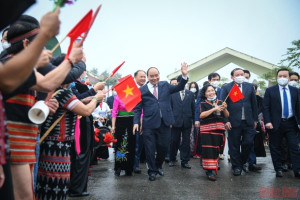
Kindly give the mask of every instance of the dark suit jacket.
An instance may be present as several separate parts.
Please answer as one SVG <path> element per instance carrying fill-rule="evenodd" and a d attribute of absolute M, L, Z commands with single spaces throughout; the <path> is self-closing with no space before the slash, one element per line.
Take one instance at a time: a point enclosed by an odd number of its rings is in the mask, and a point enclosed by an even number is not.
<path fill-rule="evenodd" d="M 108 100 L 106 101 L 108 105 L 110 108 L 111 109 L 113 109 L 114 97 L 115 96 L 110 96 L 106 99 Z"/>
<path fill-rule="evenodd" d="M 200 102 L 203 101 L 200 96 L 201 92 L 201 89 L 200 89 L 197 96 L 197 100 L 195 106 L 195 115 L 194 117 L 195 121 L 199 121 L 200 123 L 200 117 L 199 119 L 200 111 Z M 217 99 L 221 99 L 221 93 L 222 89 L 221 88 L 217 88 Z"/>
<path fill-rule="evenodd" d="M 280 93 L 278 84 L 266 89 L 263 102 L 263 110 L 264 122 L 265 124 L 270 123 L 272 123 L 273 127 L 272 131 L 276 131 L 279 127 L 281 121 L 282 115 L 282 105 Z M 297 88 L 290 86 L 288 86 L 290 91 L 292 108 L 293 113 L 296 118 L 298 125 L 300 124 L 299 119 L 300 121 L 300 114 L 298 90 Z"/>
<path fill-rule="evenodd" d="M 174 118 L 170 102 L 171 100 L 171 94 L 183 90 L 188 80 L 181 79 L 178 85 L 172 85 L 165 81 L 159 81 L 158 86 L 158 100 L 152 93 L 152 91 L 149 91 L 147 84 L 139 88 L 141 92 L 141 96 L 142 100 L 135 108 L 134 113 L 134 124 L 139 124 L 140 116 L 143 109 L 143 128 L 147 128 L 152 129 L 159 128 L 161 125 L 161 118 L 166 126 L 174 125 Z"/>
<path fill-rule="evenodd" d="M 242 114 L 242 107 L 244 107 L 245 120 L 249 126 L 254 126 L 254 121 L 258 122 L 257 104 L 255 91 L 253 85 L 249 83 L 246 82 L 242 83 L 242 92 L 244 96 L 244 98 L 234 103 L 231 100 L 229 96 L 226 101 L 230 115 L 228 119 L 224 118 L 225 122 L 229 121 L 230 122 L 232 127 L 236 127 L 240 126 L 241 122 Z M 221 96 L 221 100 L 224 101 L 227 96 L 235 83 L 233 82 L 232 82 L 227 84 L 222 87 Z"/>
<path fill-rule="evenodd" d="M 171 99 L 171 104 L 174 116 L 175 122 L 173 125 L 173 127 L 178 127 L 191 128 L 194 122 L 195 103 L 194 98 L 194 93 L 188 90 L 185 90 L 185 96 L 182 102 L 181 97 L 181 92 L 179 92 L 172 94 Z"/>

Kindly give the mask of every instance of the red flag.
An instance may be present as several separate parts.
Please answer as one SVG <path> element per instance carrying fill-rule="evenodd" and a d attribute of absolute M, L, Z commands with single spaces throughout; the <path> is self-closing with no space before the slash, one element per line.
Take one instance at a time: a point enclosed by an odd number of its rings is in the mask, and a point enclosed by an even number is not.
<path fill-rule="evenodd" d="M 132 75 L 128 75 L 119 79 L 118 80 L 119 83 L 123 82 L 125 80 L 130 76 Z"/>
<path fill-rule="evenodd" d="M 96 10 L 92 18 L 89 29 L 87 30 L 89 31 L 86 31 L 81 41 L 80 40 L 80 45 L 81 47 L 88 34 L 90 29 L 92 26 L 98 14 L 98 13 L 102 6 L 102 4 L 100 4 Z"/>
<path fill-rule="evenodd" d="M 111 75 L 109 76 L 111 77 L 115 75 L 115 74 L 121 67 L 125 62 L 124 60 L 120 65 L 113 70 Z"/>
<path fill-rule="evenodd" d="M 116 93 L 117 91 L 118 96 L 122 102 L 125 106 L 125 107 L 128 112 L 133 110 L 132 109 L 141 101 L 141 93 L 134 80 L 132 76 L 130 75 L 131 76 L 126 76 L 127 78 L 121 82 L 114 86 Z"/>
<path fill-rule="evenodd" d="M 67 54 L 65 58 L 68 58 L 72 48 L 73 44 L 73 43 L 81 34 L 86 32 L 89 29 L 92 18 L 92 15 L 93 11 L 91 10 L 77 23 L 67 35 L 69 38 L 70 36 L 70 43 Z"/>
<path fill-rule="evenodd" d="M 240 88 L 235 84 L 234 84 L 229 94 L 230 99 L 231 97 L 232 102 L 236 102 L 244 98 L 244 96 L 240 90 Z"/>

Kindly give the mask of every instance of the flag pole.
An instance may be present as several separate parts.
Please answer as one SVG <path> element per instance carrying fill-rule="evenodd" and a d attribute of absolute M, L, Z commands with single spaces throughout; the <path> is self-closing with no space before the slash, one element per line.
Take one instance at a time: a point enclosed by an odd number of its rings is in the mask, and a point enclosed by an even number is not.
<path fill-rule="evenodd" d="M 80 40 L 80 45 L 81 47 L 86 38 L 89 32 L 89 31 L 91 28 L 98 14 L 98 13 L 102 6 L 102 4 L 100 4 L 97 8 L 92 18 L 92 21 L 91 21 L 89 29 L 85 33 L 81 41 Z"/>
<path fill-rule="evenodd" d="M 51 51 L 52 54 L 60 45 L 67 37 L 66 35 L 60 42 L 56 44 L 57 45 L 53 47 Z"/>
<path fill-rule="evenodd" d="M 225 99 L 224 102 L 226 102 L 226 100 L 228 99 L 229 95 L 230 94 L 234 86 L 234 84 Z M 234 83 L 235 84 L 235 83 Z"/>

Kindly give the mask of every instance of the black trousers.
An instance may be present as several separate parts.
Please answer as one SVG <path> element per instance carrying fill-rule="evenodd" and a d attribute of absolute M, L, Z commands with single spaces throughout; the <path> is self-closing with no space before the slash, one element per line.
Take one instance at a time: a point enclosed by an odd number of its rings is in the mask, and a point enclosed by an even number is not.
<path fill-rule="evenodd" d="M 188 163 L 188 162 L 190 159 L 190 139 L 191 127 L 188 128 L 184 127 L 179 127 L 181 128 L 176 127 L 172 127 L 171 132 L 171 137 L 170 156 L 170 161 L 175 161 L 178 150 L 179 148 L 180 152 L 180 157 L 182 165 L 183 164 Z M 181 145 L 180 143 L 181 135 L 182 137 Z"/>
<path fill-rule="evenodd" d="M 282 170 L 282 164 L 281 160 L 282 156 L 281 146 L 283 137 L 286 136 L 288 142 L 288 146 L 290 150 L 290 154 L 294 172 L 300 172 L 300 146 L 299 131 L 296 120 L 292 120 L 290 121 L 281 121 L 280 125 L 278 130 L 274 132 L 272 130 L 269 134 L 269 143 L 271 155 L 275 171 L 276 170 Z"/>
<path fill-rule="evenodd" d="M 4 200 L 14 200 L 14 195 L 13 191 L 12 178 L 10 166 L 10 164 L 8 160 L 7 163 L 8 164 L 2 165 L 5 176 L 5 180 L 3 185 L 0 189 L 0 198 Z"/>
<path fill-rule="evenodd" d="M 254 123 L 253 126 L 249 126 L 244 119 L 243 121 L 242 119 L 241 125 L 238 127 L 232 127 L 232 129 L 228 131 L 228 141 L 230 152 L 230 156 L 232 165 L 232 169 L 238 168 L 242 169 L 243 163 L 244 165 L 247 161 L 251 150 L 251 148 L 253 145 L 254 137 L 256 133 L 256 132 L 253 127 Z"/>
<path fill-rule="evenodd" d="M 288 140 L 286 136 L 284 135 L 282 139 L 281 147 L 282 149 L 282 163 L 285 163 L 290 164 L 291 162 L 290 158 L 290 154 L 288 144 Z"/>
<path fill-rule="evenodd" d="M 78 156 L 77 154 L 75 144 L 75 142 L 72 143 L 71 152 L 70 150 L 71 158 L 70 183 L 69 191 L 70 193 L 81 194 L 84 192 L 87 192 L 88 173 L 92 151 L 91 150 L 92 141 L 93 137 L 92 138 L 93 130 L 92 132 L 91 122 L 89 117 L 82 117 L 80 121 L 80 144 L 81 152 Z"/>
<path fill-rule="evenodd" d="M 162 165 L 165 159 L 170 143 L 170 139 L 171 131 L 170 127 L 166 126 L 165 125 L 162 120 L 160 128 L 154 129 L 150 129 L 144 128 L 143 131 L 144 146 L 145 148 L 146 157 L 148 168 L 148 174 L 157 174 L 158 172 L 158 168 L 162 168 Z M 155 157 L 155 152 L 157 152 L 157 153 Z"/>

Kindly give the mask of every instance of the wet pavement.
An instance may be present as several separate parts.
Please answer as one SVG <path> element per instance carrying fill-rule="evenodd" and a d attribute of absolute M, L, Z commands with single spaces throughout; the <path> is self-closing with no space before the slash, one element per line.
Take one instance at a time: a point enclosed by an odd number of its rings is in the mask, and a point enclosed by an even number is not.
<path fill-rule="evenodd" d="M 111 148 L 109 160 L 99 160 L 98 165 L 91 167 L 91 175 L 89 181 L 88 192 L 91 194 L 87 197 L 68 198 L 71 200 L 128 199 L 182 199 L 186 200 L 193 199 L 228 199 L 232 200 L 249 199 L 300 199 L 300 179 L 295 179 L 292 171 L 284 172 L 284 178 L 276 178 L 271 159 L 267 148 L 267 158 L 257 158 L 257 164 L 263 168 L 260 172 L 254 172 L 244 173 L 240 176 L 233 176 L 231 172 L 231 167 L 226 155 L 224 160 L 220 161 L 220 169 L 215 182 L 209 181 L 206 176 L 205 171 L 200 167 L 199 160 L 191 158 L 189 163 L 193 169 L 186 169 L 181 167 L 178 161 L 174 167 L 170 167 L 165 163 L 163 167 L 165 174 L 164 178 L 158 175 L 156 181 L 149 181 L 147 173 L 146 164 L 141 163 L 142 174 L 134 174 L 131 177 L 127 176 L 122 172 L 120 177 L 115 177 L 113 168 L 114 164 L 112 150 Z"/>

